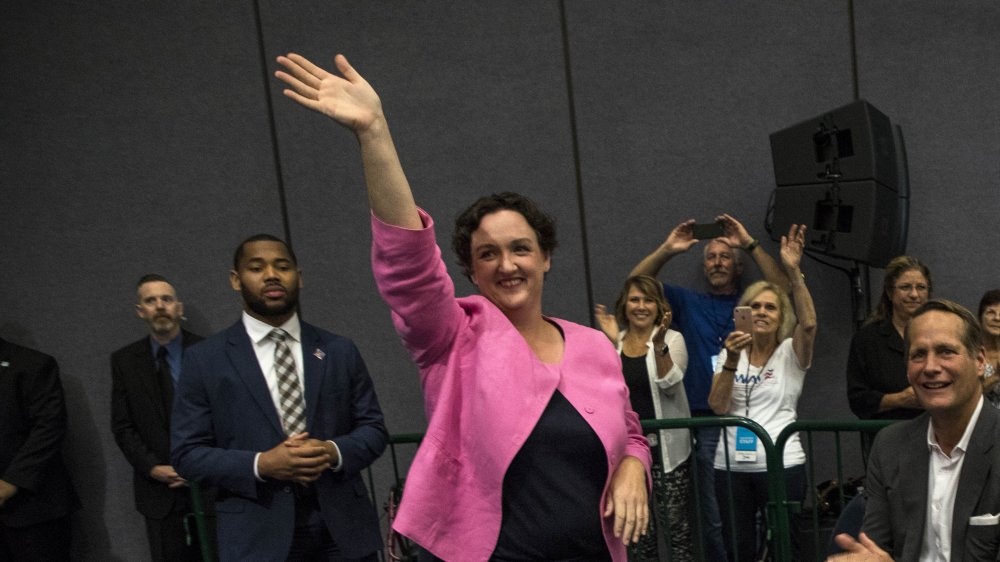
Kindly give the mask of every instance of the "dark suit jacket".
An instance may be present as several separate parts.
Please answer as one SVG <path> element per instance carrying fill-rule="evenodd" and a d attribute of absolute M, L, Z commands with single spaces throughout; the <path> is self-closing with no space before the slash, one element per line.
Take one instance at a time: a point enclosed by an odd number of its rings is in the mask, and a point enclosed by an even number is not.
<path fill-rule="evenodd" d="M 135 507 L 143 516 L 154 519 L 161 519 L 170 513 L 178 496 L 191 493 L 185 488 L 172 490 L 165 484 L 149 477 L 152 466 L 170 464 L 170 411 L 173 399 L 173 386 L 159 380 L 148 336 L 114 352 L 111 356 L 112 386 L 111 422 L 115 440 L 128 461 L 134 469 L 133 482 Z M 198 335 L 182 331 L 182 344 L 185 349 L 203 339 Z"/>
<path fill-rule="evenodd" d="M 869 460 L 866 490 L 867 501 L 863 529 L 873 540 L 899 561 L 917 561 L 923 541 L 927 507 L 929 452 L 927 445 L 927 432 L 930 416 L 926 413 L 917 418 L 887 427 L 878 434 Z M 951 558 L 954 562 L 1000 560 L 1000 525 L 969 525 L 972 516 L 1000 514 L 1000 413 L 985 401 L 971 437 L 959 478 L 953 513 Z"/>
<path fill-rule="evenodd" d="M 78 501 L 62 458 L 61 446 L 66 432 L 66 410 L 57 362 L 50 356 L 0 339 L 0 478 L 19 487 L 19 491 L 0 510 L 0 522 L 7 527 L 23 527 L 66 516 L 78 507 Z"/>
<path fill-rule="evenodd" d="M 295 521 L 294 483 L 274 480 L 257 482 L 253 470 L 255 453 L 269 450 L 286 438 L 251 343 L 242 321 L 185 352 L 182 376 L 176 392 L 172 421 L 172 458 L 174 467 L 186 478 L 218 486 L 217 517 L 220 560 L 284 560 L 291 545 Z M 377 515 L 369 499 L 360 472 L 382 453 L 388 440 L 383 418 L 368 371 L 357 349 L 351 341 L 302 322 L 301 327 L 307 430 L 312 438 L 335 441 L 344 462 L 339 472 L 327 471 L 313 485 L 329 532 L 345 557 L 358 558 L 372 553 L 382 546 Z"/>

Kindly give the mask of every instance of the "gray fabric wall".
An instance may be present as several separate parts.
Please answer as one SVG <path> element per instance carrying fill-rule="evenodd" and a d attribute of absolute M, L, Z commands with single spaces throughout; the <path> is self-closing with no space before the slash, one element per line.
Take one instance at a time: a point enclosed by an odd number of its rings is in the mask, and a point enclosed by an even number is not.
<path fill-rule="evenodd" d="M 759 238 L 773 178 L 767 134 L 853 100 L 855 89 L 905 129 L 913 194 L 909 251 L 931 264 L 937 293 L 974 307 L 983 291 L 1000 284 L 989 257 L 1000 247 L 995 217 L 1000 208 L 999 7 L 989 0 L 945 5 L 930 0 L 857 3 L 839 2 L 555 2 L 355 2 L 260 2 L 259 31 L 253 3 L 5 2 L 0 9 L 0 270 L 0 335 L 57 356 L 63 371 L 71 423 L 66 453 L 85 506 L 75 518 L 77 559 L 140 560 L 147 558 L 143 524 L 132 506 L 130 473 L 109 432 L 109 353 L 144 334 L 132 311 L 134 282 L 143 272 L 160 271 L 173 279 L 187 308 L 190 329 L 208 335 L 238 318 L 239 300 L 225 282 L 233 247 L 243 237 L 261 231 L 290 234 L 304 270 L 303 314 L 307 320 L 354 338 L 369 362 L 392 433 L 420 431 L 424 423 L 415 371 L 399 344 L 371 280 L 367 213 L 356 143 L 347 132 L 285 100 L 272 77 L 275 56 L 293 49 L 325 64 L 342 51 L 381 93 L 402 159 L 420 204 L 435 216 L 446 255 L 453 216 L 472 199 L 490 191 L 512 189 L 532 195 L 559 220 L 561 241 L 546 288 L 546 312 L 587 324 L 592 303 L 613 301 L 625 273 L 681 220 L 732 212 Z M 844 395 L 843 365 L 852 330 L 847 280 L 836 271 L 808 260 L 804 267 L 821 319 L 820 343 L 799 408 L 803 419 L 851 419 Z M 701 283 L 697 253 L 671 261 L 664 280 L 690 285 Z M 472 290 L 452 267 L 460 293 Z M 852 71 L 852 30 L 856 46 L 857 82 Z"/>

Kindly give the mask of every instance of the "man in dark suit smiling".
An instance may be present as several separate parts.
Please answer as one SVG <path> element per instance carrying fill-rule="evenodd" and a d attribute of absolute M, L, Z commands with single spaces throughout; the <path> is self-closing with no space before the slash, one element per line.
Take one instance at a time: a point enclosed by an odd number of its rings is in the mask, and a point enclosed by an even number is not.
<path fill-rule="evenodd" d="M 904 344 L 908 379 L 925 413 L 912 420 L 889 426 L 878 434 L 870 456 L 866 486 L 867 503 L 860 543 L 843 534 L 837 537 L 839 545 L 850 552 L 844 559 L 887 560 L 941 560 L 964 561 L 997 560 L 1000 553 L 1000 413 L 983 399 L 981 381 L 986 365 L 981 330 L 975 317 L 961 306 L 946 300 L 929 300 L 914 312 L 904 332 Z"/>
<path fill-rule="evenodd" d="M 172 419 L 172 458 L 181 476 L 217 486 L 218 537 L 220 560 L 374 560 L 381 543 L 376 511 L 369 500 L 360 473 L 383 452 L 388 439 L 373 385 L 360 354 L 351 341 L 300 321 L 296 310 L 302 280 L 296 257 L 286 242 L 269 235 L 256 235 L 237 246 L 230 278 L 232 288 L 241 293 L 245 308 L 241 320 L 186 353 Z"/>

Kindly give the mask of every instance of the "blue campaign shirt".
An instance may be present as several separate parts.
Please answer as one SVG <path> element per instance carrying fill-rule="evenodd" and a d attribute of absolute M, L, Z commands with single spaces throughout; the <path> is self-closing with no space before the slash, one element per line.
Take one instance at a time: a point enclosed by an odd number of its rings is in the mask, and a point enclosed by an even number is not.
<path fill-rule="evenodd" d="M 683 335 L 687 346 L 689 362 L 684 379 L 684 385 L 692 413 L 711 413 L 707 402 L 714 373 L 713 359 L 723 347 L 723 343 L 727 335 L 734 330 L 733 309 L 739 301 L 739 291 L 729 295 L 717 295 L 698 292 L 672 285 L 664 285 L 664 293 L 673 310 L 673 318 L 672 327 Z"/>
<path fill-rule="evenodd" d="M 167 351 L 167 361 L 175 384 L 178 380 L 181 370 L 183 347 L 182 342 L 183 338 L 182 334 L 177 334 L 179 335 L 162 347 L 165 347 Z M 151 346 L 155 368 L 158 351 L 161 346 L 156 340 L 150 337 Z"/>

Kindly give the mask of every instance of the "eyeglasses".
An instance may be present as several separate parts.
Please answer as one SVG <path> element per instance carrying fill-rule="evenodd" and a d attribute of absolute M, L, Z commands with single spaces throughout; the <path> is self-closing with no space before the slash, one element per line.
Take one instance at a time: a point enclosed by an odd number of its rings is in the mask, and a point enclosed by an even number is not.
<path fill-rule="evenodd" d="M 929 291 L 929 286 L 925 284 L 905 284 L 901 285 L 896 285 L 895 288 L 897 290 L 904 293 L 909 293 L 915 290 L 919 293 L 925 293 Z"/>

